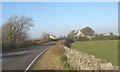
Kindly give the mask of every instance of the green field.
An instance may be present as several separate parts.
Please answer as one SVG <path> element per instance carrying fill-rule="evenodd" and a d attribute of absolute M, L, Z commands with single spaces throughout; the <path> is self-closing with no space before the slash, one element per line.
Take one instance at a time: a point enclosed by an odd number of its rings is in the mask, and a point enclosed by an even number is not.
<path fill-rule="evenodd" d="M 107 40 L 105 41 L 91 41 L 77 42 L 72 43 L 71 48 L 74 49 L 79 50 L 77 51 L 82 51 L 95 56 L 96 57 L 101 59 L 108 60 L 113 63 L 113 64 L 118 65 L 118 40 Z"/>

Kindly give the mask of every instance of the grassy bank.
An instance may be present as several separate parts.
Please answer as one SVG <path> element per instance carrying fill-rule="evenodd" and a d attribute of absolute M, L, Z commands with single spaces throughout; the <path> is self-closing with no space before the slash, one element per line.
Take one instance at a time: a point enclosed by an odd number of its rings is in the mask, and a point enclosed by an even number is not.
<path fill-rule="evenodd" d="M 94 55 L 98 58 L 99 58 L 103 59 L 108 60 L 114 64 L 118 65 L 118 41 L 116 40 L 110 40 L 106 41 L 91 41 L 77 42 L 72 43 L 71 48 L 73 49 L 77 49 L 75 50 L 81 51 Z"/>
<path fill-rule="evenodd" d="M 51 69 L 56 70 L 63 70 L 64 68 L 64 66 L 61 61 L 61 57 L 64 52 L 64 44 L 61 42 L 58 43 L 50 48 L 48 49 L 50 50 L 48 50 L 40 57 L 39 58 L 32 68 L 32 70 L 53 70 Z"/>

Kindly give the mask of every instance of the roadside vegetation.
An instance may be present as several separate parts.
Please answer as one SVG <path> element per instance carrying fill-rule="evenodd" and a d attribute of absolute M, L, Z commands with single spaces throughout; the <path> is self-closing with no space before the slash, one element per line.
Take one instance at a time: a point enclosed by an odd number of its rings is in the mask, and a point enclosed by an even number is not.
<path fill-rule="evenodd" d="M 2 49 L 3 51 L 10 50 L 25 46 L 28 44 L 29 44 L 29 39 L 28 32 L 31 26 L 32 28 L 33 24 L 33 18 L 26 16 L 19 16 L 21 17 L 17 16 L 11 16 L 8 20 L 7 22 L 2 25 Z"/>
<path fill-rule="evenodd" d="M 30 28 L 34 26 L 34 22 L 33 24 L 34 21 L 32 17 L 26 16 L 11 16 L 2 26 L 1 28 L 0 26 L 0 44 L 2 41 L 2 50 L 3 52 L 12 51 L 16 51 L 18 49 L 22 49 L 22 48 L 31 46 L 40 44 L 49 42 L 50 41 L 52 40 L 49 38 L 49 36 L 51 34 L 47 33 L 43 33 L 41 40 L 40 38 L 38 39 L 30 39 L 30 37 L 28 33 L 28 32 L 30 29 Z"/>
<path fill-rule="evenodd" d="M 116 35 L 115 34 L 111 32 L 108 34 L 99 34 L 95 33 L 95 32 L 92 28 L 88 27 L 86 27 L 80 30 L 73 30 L 69 33 L 65 39 L 65 46 L 66 44 L 69 48 L 71 44 L 72 43 L 78 41 L 97 41 L 104 40 L 102 41 L 107 40 L 119 40 L 120 38 L 120 36 Z M 80 34 L 81 31 L 82 34 Z"/>
<path fill-rule="evenodd" d="M 108 40 L 104 41 L 90 41 L 78 42 L 80 41 L 72 43 L 71 46 L 72 49 L 76 49 L 78 51 L 82 51 L 95 56 L 102 59 L 107 60 L 117 65 L 118 65 L 118 40 Z"/>
<path fill-rule="evenodd" d="M 63 62 L 64 58 L 63 59 L 64 50 L 64 46 L 63 42 L 59 41 L 61 42 L 59 42 L 55 45 L 50 48 L 39 58 L 38 59 L 36 63 L 32 66 L 32 70 L 64 70 L 64 66 Z"/>

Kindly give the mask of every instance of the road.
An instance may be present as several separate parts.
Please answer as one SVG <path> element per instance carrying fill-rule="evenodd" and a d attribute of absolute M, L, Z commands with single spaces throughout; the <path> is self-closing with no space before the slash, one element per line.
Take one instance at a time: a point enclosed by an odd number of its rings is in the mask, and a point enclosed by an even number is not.
<path fill-rule="evenodd" d="M 37 56 L 42 52 L 47 49 L 56 44 L 56 42 L 51 42 L 44 44 L 35 46 L 28 48 L 23 49 L 25 50 L 10 53 L 4 54 L 3 53 L 2 62 L 2 70 L 25 70 Z"/>

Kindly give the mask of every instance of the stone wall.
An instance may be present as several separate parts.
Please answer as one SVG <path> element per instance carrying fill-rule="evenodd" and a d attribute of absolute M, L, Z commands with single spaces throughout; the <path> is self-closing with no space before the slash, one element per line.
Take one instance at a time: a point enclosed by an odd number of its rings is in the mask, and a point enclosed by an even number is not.
<path fill-rule="evenodd" d="M 77 51 L 73 49 L 67 48 L 69 47 L 63 47 L 65 48 L 65 52 L 64 55 L 66 56 L 67 60 L 66 62 L 68 63 L 70 68 L 74 70 L 118 70 L 118 66 L 114 65 L 110 62 L 106 60 L 104 60 L 97 58 L 93 55 L 90 55 L 80 51 Z"/>

